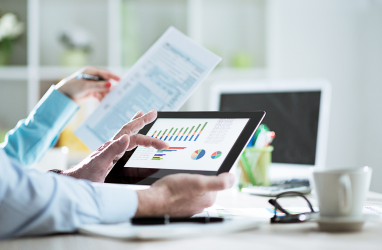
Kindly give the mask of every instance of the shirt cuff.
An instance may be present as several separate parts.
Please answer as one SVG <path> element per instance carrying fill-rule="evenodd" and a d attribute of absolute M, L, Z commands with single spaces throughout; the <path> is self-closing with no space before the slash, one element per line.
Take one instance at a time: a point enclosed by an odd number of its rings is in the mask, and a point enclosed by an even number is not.
<path fill-rule="evenodd" d="M 126 222 L 135 215 L 138 207 L 138 197 L 136 191 L 130 189 L 123 185 L 113 184 L 102 184 L 92 183 L 98 194 L 101 200 L 101 204 L 99 204 L 101 217 L 102 219 L 101 223 L 115 223 Z"/>

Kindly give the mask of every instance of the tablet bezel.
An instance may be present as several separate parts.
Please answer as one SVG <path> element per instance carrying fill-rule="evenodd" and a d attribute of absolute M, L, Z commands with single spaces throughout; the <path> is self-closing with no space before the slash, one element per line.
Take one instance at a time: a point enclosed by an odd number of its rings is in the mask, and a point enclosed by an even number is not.
<path fill-rule="evenodd" d="M 205 171 L 185 170 L 163 169 L 138 168 L 124 167 L 127 162 L 136 149 L 126 152 L 122 158 L 117 162 L 111 171 L 110 171 L 105 180 L 106 183 L 130 184 L 137 185 L 150 185 L 159 179 L 170 174 L 181 173 L 185 173 L 209 175 L 217 175 L 221 173 L 229 171 L 246 146 L 265 116 L 265 111 L 252 111 L 230 112 L 158 112 L 157 118 L 138 132 L 141 134 L 146 135 L 158 118 L 187 119 L 234 119 L 245 118 L 249 119 L 247 123 L 232 147 L 227 156 L 217 171 Z M 121 171 L 129 172 L 129 175 L 120 175 Z"/>

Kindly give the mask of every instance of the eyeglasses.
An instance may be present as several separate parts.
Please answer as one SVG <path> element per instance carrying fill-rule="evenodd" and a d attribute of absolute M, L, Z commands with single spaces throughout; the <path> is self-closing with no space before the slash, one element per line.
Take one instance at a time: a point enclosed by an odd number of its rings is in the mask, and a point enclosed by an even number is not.
<path fill-rule="evenodd" d="M 274 206 L 274 217 L 271 218 L 271 223 L 296 223 L 308 221 L 308 220 L 317 218 L 318 214 L 318 213 L 314 211 L 313 207 L 309 200 L 301 193 L 300 192 L 288 191 L 290 192 L 285 192 L 278 195 L 277 195 L 275 199 L 270 199 L 268 202 Z M 306 213 L 292 214 L 282 207 L 277 201 L 280 198 L 286 197 L 290 197 L 291 196 L 299 196 L 306 200 L 311 211 Z M 277 216 L 277 211 L 281 212 L 285 214 L 285 216 Z"/>

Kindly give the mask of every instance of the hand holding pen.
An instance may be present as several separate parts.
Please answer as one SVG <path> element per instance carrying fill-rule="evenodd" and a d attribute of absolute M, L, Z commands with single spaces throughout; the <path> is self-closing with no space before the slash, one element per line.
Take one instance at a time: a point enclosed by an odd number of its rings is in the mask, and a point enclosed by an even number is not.
<path fill-rule="evenodd" d="M 58 83 L 56 88 L 63 93 L 73 100 L 76 101 L 89 97 L 94 97 L 101 101 L 110 91 L 111 86 L 110 80 L 119 81 L 120 79 L 118 76 L 107 70 L 88 66 L 79 71 L 64 79 Z"/>

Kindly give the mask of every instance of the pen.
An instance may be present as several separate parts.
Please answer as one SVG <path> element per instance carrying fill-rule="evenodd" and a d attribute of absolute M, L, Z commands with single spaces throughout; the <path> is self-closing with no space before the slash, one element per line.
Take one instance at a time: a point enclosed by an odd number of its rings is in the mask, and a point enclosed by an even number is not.
<path fill-rule="evenodd" d="M 274 131 L 271 131 L 267 132 L 267 142 L 265 147 L 271 146 L 270 145 L 275 137 L 276 136 Z"/>
<path fill-rule="evenodd" d="M 78 74 L 76 78 L 79 79 L 91 80 L 96 81 L 106 81 L 106 79 L 102 78 L 103 77 L 93 75 L 80 73 L 81 74 Z"/>
<path fill-rule="evenodd" d="M 223 222 L 224 220 L 223 218 L 217 217 L 191 217 L 193 218 L 185 217 L 171 217 L 167 215 L 159 217 L 135 217 L 131 219 L 131 223 L 134 225 L 161 225 L 173 223 L 185 222 L 198 223 L 202 223 L 207 224 L 205 223 Z"/>

